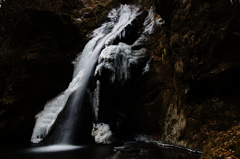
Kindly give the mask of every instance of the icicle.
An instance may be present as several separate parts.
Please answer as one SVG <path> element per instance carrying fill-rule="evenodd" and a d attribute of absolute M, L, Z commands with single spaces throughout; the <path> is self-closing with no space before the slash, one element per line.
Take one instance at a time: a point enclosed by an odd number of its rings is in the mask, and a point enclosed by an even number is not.
<path fill-rule="evenodd" d="M 96 85 L 97 85 L 95 91 L 94 89 L 93 100 L 93 111 L 95 116 L 96 122 L 98 119 L 98 115 L 100 100 L 100 82 L 101 81 L 97 80 Z"/>
<path fill-rule="evenodd" d="M 121 41 L 122 35 L 122 34 L 121 32 L 118 36 Z"/>
<path fill-rule="evenodd" d="M 122 32 L 122 37 L 125 38 L 125 28 Z"/>

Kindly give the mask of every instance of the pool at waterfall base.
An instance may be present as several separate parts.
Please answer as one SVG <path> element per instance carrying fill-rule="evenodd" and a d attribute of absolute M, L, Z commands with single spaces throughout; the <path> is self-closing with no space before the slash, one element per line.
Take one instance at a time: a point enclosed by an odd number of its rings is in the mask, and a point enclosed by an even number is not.
<path fill-rule="evenodd" d="M 172 148 L 160 147 L 156 145 L 151 143 L 131 141 L 127 141 L 117 145 L 110 144 L 108 145 L 101 144 L 79 145 L 57 145 L 45 146 L 40 144 L 36 145 L 35 144 L 29 145 L 1 145 L 0 150 L 0 158 L 3 159 L 17 159 L 15 158 L 22 159 L 196 159 L 200 158 L 200 154 L 192 153 L 185 151 L 177 149 Z"/>

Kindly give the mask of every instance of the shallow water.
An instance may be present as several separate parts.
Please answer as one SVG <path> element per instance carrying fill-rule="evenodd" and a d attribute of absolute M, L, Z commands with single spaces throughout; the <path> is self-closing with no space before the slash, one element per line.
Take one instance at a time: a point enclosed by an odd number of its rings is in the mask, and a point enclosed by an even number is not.
<path fill-rule="evenodd" d="M 66 145 L 55 145 L 51 146 L 31 145 L 0 145 L 0 158 L 3 159 L 199 159 L 201 155 L 187 152 L 176 149 L 166 148 L 162 148 L 153 144 L 141 142 L 125 142 L 122 146 L 104 145 L 84 145 L 80 146 Z"/>

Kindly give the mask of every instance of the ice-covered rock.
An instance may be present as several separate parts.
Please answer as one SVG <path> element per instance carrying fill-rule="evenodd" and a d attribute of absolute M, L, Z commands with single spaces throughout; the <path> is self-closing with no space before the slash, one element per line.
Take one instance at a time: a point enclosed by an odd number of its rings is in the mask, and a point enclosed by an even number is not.
<path fill-rule="evenodd" d="M 152 6 L 149 11 L 149 13 L 145 20 L 144 25 L 144 29 L 145 27 L 144 33 L 151 34 L 154 32 L 154 28 L 156 27 L 160 27 L 161 25 L 165 24 L 165 21 L 161 18 L 157 16 L 156 15 L 154 12 L 154 11 Z"/>
<path fill-rule="evenodd" d="M 99 123 L 97 124 L 93 124 L 92 135 L 95 138 L 95 142 L 98 143 L 108 144 L 112 142 L 111 139 L 112 135 L 112 131 L 110 129 L 109 125 L 103 123 Z"/>
<path fill-rule="evenodd" d="M 103 50 L 102 51 L 98 59 L 98 65 L 95 71 L 95 75 L 97 75 L 101 76 L 102 70 L 105 69 L 109 70 L 111 75 L 110 74 L 110 79 L 113 84 L 116 79 L 119 81 L 125 81 L 131 78 L 131 73 L 130 66 L 133 64 L 138 64 L 137 60 L 143 57 L 144 57 L 145 51 L 147 50 L 143 49 L 137 51 L 133 51 L 131 46 L 124 43 L 120 43 L 117 45 L 111 45 L 107 47 Z"/>
<path fill-rule="evenodd" d="M 150 64 L 153 59 L 154 59 L 154 55 L 146 64 L 146 65 L 143 69 L 142 75 L 143 74 L 145 74 L 150 71 Z"/>

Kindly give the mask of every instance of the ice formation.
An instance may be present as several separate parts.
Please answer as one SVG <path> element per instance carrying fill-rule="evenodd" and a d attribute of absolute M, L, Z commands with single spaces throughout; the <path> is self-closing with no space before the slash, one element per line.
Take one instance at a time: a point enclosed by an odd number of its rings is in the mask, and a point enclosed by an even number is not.
<path fill-rule="evenodd" d="M 93 124 L 92 136 L 95 138 L 95 142 L 98 143 L 108 144 L 111 143 L 112 132 L 111 131 L 109 125 L 103 123 L 99 123 L 97 124 Z"/>
<path fill-rule="evenodd" d="M 233 0 L 230 0 L 230 1 L 233 6 Z M 238 2 L 235 0 L 235 4 L 236 3 Z M 239 4 L 240 2 L 240 0 L 239 0 Z"/>
<path fill-rule="evenodd" d="M 152 6 L 149 11 L 149 13 L 147 17 L 145 18 L 144 25 L 145 29 L 143 33 L 148 34 L 152 34 L 154 32 L 154 28 L 156 27 L 160 27 L 161 25 L 165 24 L 165 21 L 161 18 L 155 18 L 153 8 Z M 143 73 L 141 74 L 144 74 L 150 71 L 150 64 L 154 57 L 152 57 L 146 64 L 146 65 L 143 70 Z M 140 42 L 137 42 L 141 44 L 143 43 L 147 43 L 145 41 L 146 37 L 143 35 L 142 34 L 142 38 Z"/>
<path fill-rule="evenodd" d="M 115 80 L 116 72 L 118 72 L 119 78 L 120 80 L 121 78 L 128 79 L 130 75 L 129 71 L 129 64 L 127 59 L 127 55 L 130 54 L 131 54 L 131 47 L 127 45 L 123 43 L 119 43 L 119 45 L 118 46 L 112 45 L 109 46 L 104 49 L 101 53 L 98 60 L 98 65 L 95 72 L 95 75 L 99 74 L 101 77 L 102 68 L 109 69 L 112 73 L 111 79 L 113 83 Z M 121 47 L 124 46 L 125 45 L 125 47 Z M 121 57 L 121 61 L 120 59 Z"/>
<path fill-rule="evenodd" d="M 137 135 L 136 137 L 135 135 L 135 140 L 138 141 L 142 141 L 148 143 L 156 143 L 158 146 L 163 147 L 173 147 L 175 148 L 184 150 L 189 151 L 195 153 L 201 153 L 199 154 L 203 153 L 202 151 L 194 150 L 189 148 L 178 146 L 171 144 L 165 143 L 162 141 L 158 141 L 154 140 L 151 136 L 143 135 Z"/>
<path fill-rule="evenodd" d="M 46 104 L 43 111 L 36 115 L 36 121 L 35 126 L 32 133 L 31 142 L 36 143 L 40 143 L 48 133 L 59 114 L 64 107 L 70 95 L 78 90 L 84 91 L 86 88 L 87 82 L 91 74 L 92 69 L 93 69 L 98 58 L 99 54 L 104 47 L 110 45 L 116 37 L 117 38 L 121 33 L 121 37 L 123 35 L 123 31 L 126 26 L 130 24 L 135 17 L 139 14 L 139 8 L 135 6 L 121 5 L 121 7 L 117 9 L 113 9 L 109 14 L 110 22 L 103 24 L 100 28 L 95 30 L 93 34 L 91 35 L 92 39 L 88 42 L 83 51 L 76 59 L 74 62 L 74 70 L 73 79 L 68 88 L 61 94 L 50 101 Z M 78 98 L 76 95 L 73 99 Z M 73 116 L 70 117 L 74 118 Z"/>
<path fill-rule="evenodd" d="M 98 113 L 99 109 L 100 95 L 100 81 L 98 80 L 97 79 L 96 86 L 97 84 L 96 88 L 93 93 L 93 99 L 92 103 L 93 105 L 93 109 L 96 121 L 98 120 Z"/>
<path fill-rule="evenodd" d="M 146 65 L 143 69 L 142 75 L 143 74 L 144 74 L 150 71 L 150 64 L 154 58 L 154 56 L 151 58 L 150 59 L 146 64 Z"/>
<path fill-rule="evenodd" d="M 117 45 L 111 45 L 105 48 L 101 53 L 98 59 L 98 65 L 95 71 L 95 75 L 97 75 L 101 76 L 102 71 L 103 69 L 107 69 L 110 71 L 111 75 L 110 79 L 113 84 L 116 79 L 119 81 L 125 81 L 131 78 L 130 66 L 133 64 L 137 64 L 139 59 L 145 55 L 146 50 L 144 49 L 133 51 L 131 46 L 121 42 Z"/>
<path fill-rule="evenodd" d="M 149 60 L 146 65 L 143 69 L 143 73 L 141 74 L 144 74 L 150 71 L 150 64 L 151 60 Z"/>
<path fill-rule="evenodd" d="M 153 7 L 151 7 L 149 11 L 149 13 L 145 20 L 144 24 L 143 24 L 145 29 L 144 32 L 144 33 L 151 34 L 153 33 L 154 29 L 154 27 L 158 27 L 166 23 L 164 21 L 162 18 L 158 17 L 159 18 L 155 17 L 155 15 L 153 9 Z"/>

